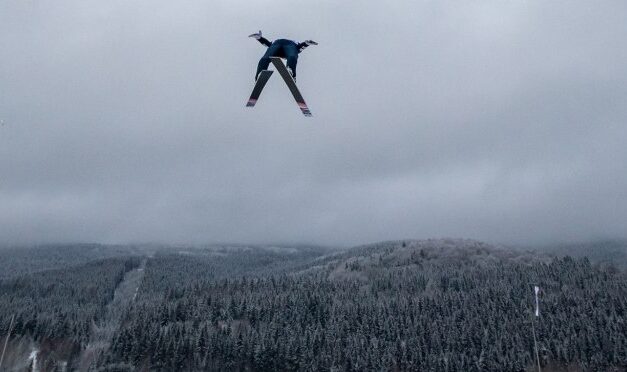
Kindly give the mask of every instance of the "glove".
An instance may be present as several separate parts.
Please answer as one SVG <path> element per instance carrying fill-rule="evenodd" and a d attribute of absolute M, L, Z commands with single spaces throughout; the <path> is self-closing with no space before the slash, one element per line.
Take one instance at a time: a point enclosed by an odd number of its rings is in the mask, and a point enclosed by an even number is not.
<path fill-rule="evenodd" d="M 254 33 L 248 36 L 251 37 L 252 37 L 256 39 L 257 40 L 261 39 L 262 35 L 261 29 L 258 33 Z"/>
<path fill-rule="evenodd" d="M 307 40 L 303 42 L 309 46 L 312 45 L 318 45 L 318 43 L 312 40 Z"/>

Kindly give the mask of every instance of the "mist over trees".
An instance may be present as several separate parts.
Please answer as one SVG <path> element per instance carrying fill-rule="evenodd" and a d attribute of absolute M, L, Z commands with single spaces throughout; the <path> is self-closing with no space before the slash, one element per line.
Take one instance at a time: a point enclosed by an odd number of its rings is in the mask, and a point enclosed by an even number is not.
<path fill-rule="evenodd" d="M 130 246 L 112 246 L 97 244 L 79 244 L 61 245 L 58 244 L 54 245 L 44 245 L 24 247 L 20 246 L 0 247 L 0 279 L 5 279 L 46 270 L 59 269 L 84 264 L 94 260 L 124 256 L 128 256 L 131 254 L 141 254 L 146 252 L 146 248 Z"/>
<path fill-rule="evenodd" d="M 106 309 L 127 273 L 140 267 L 141 257 L 105 259 L 70 268 L 33 274 L 0 281 L 0 329 L 6 330 L 12 313 L 18 314 L 11 347 L 17 356 L 20 342 L 39 346 L 51 371 L 65 361 L 70 369 L 93 370 L 325 370 L 528 371 L 534 367 L 531 321 L 535 321 L 542 365 L 548 370 L 626 371 L 627 367 L 627 278 L 624 271 L 591 263 L 587 258 L 555 257 L 506 249 L 468 240 L 391 241 L 337 252 L 315 247 L 212 247 L 165 250 L 147 258 L 141 283 L 133 296 L 107 346 L 90 360 L 83 357 L 99 319 L 107 318 Z M 533 285 L 541 286 L 540 318 L 533 318 Z M 61 356 L 52 355 L 56 345 L 64 350 Z"/>

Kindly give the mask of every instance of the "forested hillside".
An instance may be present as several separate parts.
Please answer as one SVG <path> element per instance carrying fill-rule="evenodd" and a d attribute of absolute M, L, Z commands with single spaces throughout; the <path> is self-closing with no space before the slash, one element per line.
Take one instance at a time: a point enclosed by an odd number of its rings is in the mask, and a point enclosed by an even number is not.
<path fill-rule="evenodd" d="M 115 289 L 122 280 L 125 273 L 139 265 L 139 259 L 135 257 L 108 259 L 89 263 L 83 266 L 67 269 L 51 270 L 0 282 L 0 328 L 4 333 L 9 327 L 11 315 L 15 316 L 12 332 L 12 341 L 6 364 L 21 363 L 20 356 L 26 349 L 43 349 L 43 354 L 52 354 L 52 360 L 44 356 L 43 366 L 52 369 L 61 361 L 67 362 L 75 358 L 88 343 L 91 335 L 92 325 L 104 316 L 107 303 L 113 300 Z"/>
<path fill-rule="evenodd" d="M 468 240 L 391 241 L 337 252 L 315 247 L 213 247 L 164 250 L 147 259 L 141 283 L 104 353 L 85 366 L 84 350 L 90 338 L 90 320 L 102 317 L 123 274 L 139 265 L 139 258 L 114 259 L 90 263 L 78 269 L 47 272 L 0 282 L 3 301 L 0 311 L 2 329 L 7 329 L 11 312 L 20 314 L 14 337 L 31 337 L 35 343 L 45 341 L 51 350 L 70 343 L 62 357 L 69 369 L 115 371 L 152 370 L 311 370 L 532 371 L 534 360 L 531 322 L 534 321 L 544 371 L 627 371 L 627 278 L 624 272 L 605 266 L 596 266 L 585 258 L 558 258 L 502 248 Z M 540 317 L 533 317 L 533 285 L 541 286 Z"/>
<path fill-rule="evenodd" d="M 543 364 L 555 366 L 579 366 L 585 370 L 624 369 L 627 364 L 627 330 L 624 320 L 627 303 L 627 284 L 624 275 L 596 269 L 586 260 L 560 259 L 550 262 L 495 249 L 484 244 L 468 241 L 390 242 L 366 247 L 317 260 L 308 267 L 289 274 L 219 279 L 199 268 L 193 259 L 172 259 L 163 255 L 151 261 L 137 302 L 129 314 L 127 327 L 117 335 L 106 365 L 143 366 L 158 370 L 240 369 L 263 370 L 423 370 L 446 371 L 492 370 L 523 371 L 533 365 L 531 326 L 533 284 L 543 287 L 542 315 L 536 323 Z"/>

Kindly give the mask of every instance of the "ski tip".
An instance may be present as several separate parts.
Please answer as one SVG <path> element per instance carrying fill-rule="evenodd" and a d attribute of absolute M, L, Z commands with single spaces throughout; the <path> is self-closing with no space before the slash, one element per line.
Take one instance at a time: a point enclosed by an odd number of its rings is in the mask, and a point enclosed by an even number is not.
<path fill-rule="evenodd" d="M 246 107 L 254 107 L 257 101 L 256 99 L 251 99 L 247 102 Z"/>
<path fill-rule="evenodd" d="M 311 112 L 305 102 L 298 102 L 298 105 L 303 114 L 307 117 L 309 117 L 313 116 Z"/>

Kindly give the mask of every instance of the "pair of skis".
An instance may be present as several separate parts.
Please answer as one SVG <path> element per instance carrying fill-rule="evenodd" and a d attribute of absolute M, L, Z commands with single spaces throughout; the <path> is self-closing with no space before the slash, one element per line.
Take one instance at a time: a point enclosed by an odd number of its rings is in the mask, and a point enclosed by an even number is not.
<path fill-rule="evenodd" d="M 279 57 L 271 57 L 272 62 L 290 90 L 303 114 L 307 117 L 311 117 L 312 115 L 293 78 Z M 273 71 L 267 70 L 262 70 L 257 80 L 251 95 L 247 103 L 246 107 L 254 107 L 261 93 L 267 82 L 273 73 Z"/>

